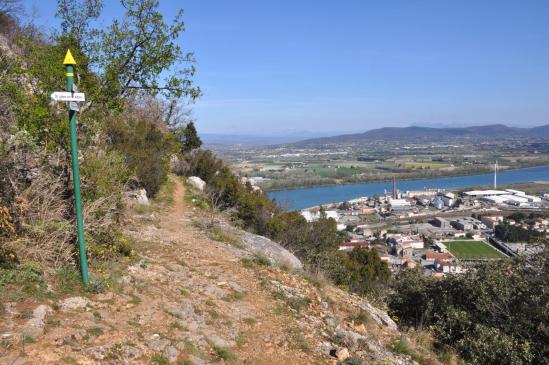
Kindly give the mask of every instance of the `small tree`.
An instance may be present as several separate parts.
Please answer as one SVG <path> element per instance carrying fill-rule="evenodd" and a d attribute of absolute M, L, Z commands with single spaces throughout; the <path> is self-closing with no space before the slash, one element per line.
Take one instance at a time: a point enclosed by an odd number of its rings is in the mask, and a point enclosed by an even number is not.
<path fill-rule="evenodd" d="M 198 133 L 192 121 L 190 121 L 183 130 L 181 138 L 182 146 L 182 152 L 185 153 L 198 148 L 202 146 L 202 141 L 198 135 Z"/>

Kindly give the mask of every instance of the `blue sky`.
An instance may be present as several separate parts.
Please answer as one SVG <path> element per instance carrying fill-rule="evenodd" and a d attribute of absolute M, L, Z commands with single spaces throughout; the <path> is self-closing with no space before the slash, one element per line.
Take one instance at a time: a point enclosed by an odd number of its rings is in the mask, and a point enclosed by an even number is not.
<path fill-rule="evenodd" d="M 199 132 L 260 134 L 302 131 L 330 132 L 359 131 L 386 126 L 428 125 L 434 126 L 447 125 L 457 126 L 502 123 L 518 126 L 549 124 L 549 0 L 402 0 L 398 1 L 366 0 L 189 0 L 185 1 L 161 0 L 162 11 L 169 19 L 179 5 L 185 9 L 186 31 L 180 41 L 185 50 L 194 52 L 198 62 L 196 81 L 205 94 L 193 107 Z M 56 25 L 54 0 L 23 0 L 30 14 L 35 8 L 38 23 L 47 29 Z M 116 1 L 108 0 L 103 22 L 121 13 Z"/>

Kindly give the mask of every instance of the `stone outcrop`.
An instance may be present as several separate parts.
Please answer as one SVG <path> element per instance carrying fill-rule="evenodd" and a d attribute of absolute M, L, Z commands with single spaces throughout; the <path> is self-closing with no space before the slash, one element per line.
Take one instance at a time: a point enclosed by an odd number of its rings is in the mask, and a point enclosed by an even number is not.
<path fill-rule="evenodd" d="M 206 184 L 206 182 L 199 177 L 195 176 L 190 176 L 192 177 L 188 177 L 187 181 L 191 186 L 200 191 L 204 191 Z"/>
<path fill-rule="evenodd" d="M 44 333 L 45 321 L 47 314 L 52 311 L 49 306 L 42 304 L 34 309 L 32 318 L 27 321 L 23 327 L 21 331 L 22 336 L 32 338 L 33 340 L 40 336 Z"/>
<path fill-rule="evenodd" d="M 62 300 L 59 304 L 59 306 L 62 311 L 67 311 L 72 310 L 83 309 L 90 304 L 89 300 L 83 297 L 72 297 Z"/>
<path fill-rule="evenodd" d="M 138 189 L 126 193 L 128 197 L 132 200 L 133 200 L 139 204 L 146 205 L 150 205 L 150 202 L 148 198 L 147 193 L 145 189 Z"/>
<path fill-rule="evenodd" d="M 243 232 L 241 239 L 241 241 L 245 248 L 252 253 L 264 256 L 270 260 L 273 265 L 280 266 L 287 266 L 294 270 L 302 270 L 303 266 L 300 260 L 290 252 L 275 242 L 265 237 L 257 235 L 247 232 Z"/>

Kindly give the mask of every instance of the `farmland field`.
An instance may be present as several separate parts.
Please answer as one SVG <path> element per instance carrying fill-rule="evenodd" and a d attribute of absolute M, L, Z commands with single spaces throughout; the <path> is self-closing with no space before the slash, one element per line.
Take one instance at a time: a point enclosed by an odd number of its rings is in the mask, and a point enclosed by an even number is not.
<path fill-rule="evenodd" d="M 450 252 L 459 259 L 479 259 L 498 258 L 502 258 L 506 256 L 504 255 L 490 245 L 483 241 L 465 240 L 459 240 L 457 241 L 452 241 L 444 242 Z"/>
<path fill-rule="evenodd" d="M 404 164 L 406 168 L 421 169 L 437 169 L 442 168 L 448 166 L 447 164 L 441 163 L 434 163 L 414 162 L 407 162 Z"/>

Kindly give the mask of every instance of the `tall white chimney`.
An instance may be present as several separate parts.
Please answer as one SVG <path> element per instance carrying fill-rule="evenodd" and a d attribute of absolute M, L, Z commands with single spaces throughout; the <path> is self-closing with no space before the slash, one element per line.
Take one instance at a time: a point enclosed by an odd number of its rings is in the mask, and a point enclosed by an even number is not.
<path fill-rule="evenodd" d="M 498 168 L 497 160 L 495 161 L 494 170 L 494 189 L 498 188 L 497 187 L 497 166 Z"/>

